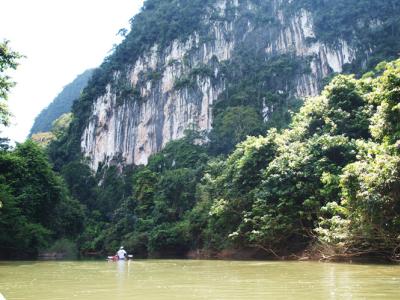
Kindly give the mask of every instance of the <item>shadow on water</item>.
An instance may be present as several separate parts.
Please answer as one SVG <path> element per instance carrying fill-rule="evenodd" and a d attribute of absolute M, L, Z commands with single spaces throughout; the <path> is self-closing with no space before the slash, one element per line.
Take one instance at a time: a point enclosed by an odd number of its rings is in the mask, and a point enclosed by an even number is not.
<path fill-rule="evenodd" d="M 21 266 L 34 265 L 40 263 L 40 261 L 38 260 L 34 261 L 0 261 L 0 267 L 5 266 Z"/>

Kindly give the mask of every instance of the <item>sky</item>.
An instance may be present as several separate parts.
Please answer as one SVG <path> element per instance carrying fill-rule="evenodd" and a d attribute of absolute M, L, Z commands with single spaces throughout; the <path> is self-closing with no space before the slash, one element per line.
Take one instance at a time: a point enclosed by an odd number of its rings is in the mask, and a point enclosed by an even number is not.
<path fill-rule="evenodd" d="M 12 124 L 9 128 L 1 128 L 0 136 L 9 138 L 13 141 L 23 142 L 28 134 L 36 116 L 61 92 L 64 86 L 73 81 L 75 77 L 87 69 L 97 67 L 110 52 L 114 44 L 120 43 L 121 39 L 117 34 L 120 28 L 129 28 L 129 21 L 140 9 L 144 0 L 0 0 L 1 5 L 0 30 L 0 41 L 10 40 L 10 48 L 24 55 L 17 70 L 8 73 L 17 84 L 12 90 L 9 96 L 8 104 L 13 115 Z"/>

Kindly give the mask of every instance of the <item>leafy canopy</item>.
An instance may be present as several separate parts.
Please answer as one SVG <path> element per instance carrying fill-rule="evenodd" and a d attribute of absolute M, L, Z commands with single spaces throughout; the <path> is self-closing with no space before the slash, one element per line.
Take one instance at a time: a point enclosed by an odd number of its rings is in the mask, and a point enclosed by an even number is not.
<path fill-rule="evenodd" d="M 8 126 L 9 122 L 9 116 L 10 116 L 7 105 L 6 101 L 8 97 L 10 90 L 15 84 L 10 77 L 5 73 L 10 69 L 16 69 L 18 65 L 18 61 L 22 56 L 18 53 L 14 51 L 9 48 L 9 41 L 5 40 L 6 41 L 0 42 L 0 125 Z"/>

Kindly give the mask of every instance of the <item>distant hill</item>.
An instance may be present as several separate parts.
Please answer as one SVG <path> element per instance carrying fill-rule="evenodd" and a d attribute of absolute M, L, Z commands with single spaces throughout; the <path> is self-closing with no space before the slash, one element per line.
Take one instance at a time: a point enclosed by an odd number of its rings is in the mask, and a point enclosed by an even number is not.
<path fill-rule="evenodd" d="M 34 123 L 30 131 L 29 136 L 41 132 L 46 132 L 50 131 L 52 127 L 52 123 L 62 115 L 71 111 L 72 103 L 79 97 L 81 92 L 87 84 L 94 70 L 90 69 L 77 76 L 75 80 L 69 84 L 65 86 L 58 96 L 54 99 L 48 107 L 41 111 L 39 115 L 35 119 Z"/>

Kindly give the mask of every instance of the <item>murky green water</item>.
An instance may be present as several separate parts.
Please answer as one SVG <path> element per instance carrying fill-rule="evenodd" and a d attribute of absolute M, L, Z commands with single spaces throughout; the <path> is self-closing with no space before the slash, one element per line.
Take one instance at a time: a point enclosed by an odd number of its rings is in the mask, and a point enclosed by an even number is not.
<path fill-rule="evenodd" d="M 263 262 L 217 261 L 163 260 L 145 260 L 139 261 L 113 263 L 109 262 L 0 262 L 0 291 L 7 300 L 26 299 L 56 300 L 61 299 L 94 299 L 98 300 L 113 299 L 164 299 L 286 299 L 400 299 L 400 266 L 340 264 L 332 264 L 309 262 Z"/>

